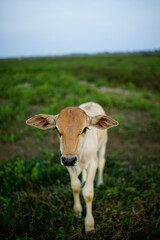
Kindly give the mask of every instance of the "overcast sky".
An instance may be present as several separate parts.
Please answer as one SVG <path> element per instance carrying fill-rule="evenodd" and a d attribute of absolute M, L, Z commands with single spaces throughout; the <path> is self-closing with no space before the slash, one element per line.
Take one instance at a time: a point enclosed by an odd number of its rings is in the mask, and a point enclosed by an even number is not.
<path fill-rule="evenodd" d="M 93 53 L 109 51 L 109 52 L 122 51 L 128 51 L 149 50 L 160 49 L 160 0 L 73 0 L 0 0 L 0 58 L 5 57 L 28 56 L 37 56 L 60 55 L 74 53 Z"/>

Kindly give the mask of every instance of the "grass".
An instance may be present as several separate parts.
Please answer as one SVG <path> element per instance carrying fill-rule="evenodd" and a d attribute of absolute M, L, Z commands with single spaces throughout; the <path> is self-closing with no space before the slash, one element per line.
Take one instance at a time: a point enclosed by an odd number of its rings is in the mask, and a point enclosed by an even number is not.
<path fill-rule="evenodd" d="M 0 199 L 1 239 L 31 240 L 36 239 L 140 239 L 160 239 L 160 147 L 159 143 L 160 121 L 159 85 L 160 75 L 160 53 L 150 53 L 138 54 L 122 54 L 116 55 L 43 58 L 19 59 L 12 59 L 0 60 L 0 154 L 1 158 L 0 167 Z M 60 165 L 60 158 L 57 134 L 51 130 L 43 131 L 26 126 L 25 120 L 34 115 L 40 113 L 56 114 L 66 106 L 78 105 L 87 101 L 94 101 L 100 103 L 104 108 L 106 113 L 121 123 L 117 128 L 109 130 L 109 141 L 107 146 L 106 163 L 104 174 L 105 184 L 99 188 L 95 188 L 95 192 L 93 204 L 93 213 L 95 218 L 96 228 L 94 232 L 86 235 L 84 231 L 85 203 L 82 197 L 83 213 L 82 219 L 76 219 L 72 212 L 73 199 L 68 171 Z"/>

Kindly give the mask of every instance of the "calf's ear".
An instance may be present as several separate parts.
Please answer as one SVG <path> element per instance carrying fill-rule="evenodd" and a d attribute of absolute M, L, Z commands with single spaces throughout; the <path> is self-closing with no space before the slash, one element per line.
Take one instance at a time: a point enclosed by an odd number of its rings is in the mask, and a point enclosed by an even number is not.
<path fill-rule="evenodd" d="M 99 129 L 106 129 L 117 126 L 119 123 L 117 121 L 106 115 L 95 115 L 97 116 L 90 117 L 90 125 L 98 128 Z"/>
<path fill-rule="evenodd" d="M 41 129 L 44 130 L 55 127 L 56 123 L 56 120 L 58 115 L 53 115 L 43 114 L 40 114 L 36 115 L 28 119 L 26 122 L 27 125 L 33 126 Z"/>

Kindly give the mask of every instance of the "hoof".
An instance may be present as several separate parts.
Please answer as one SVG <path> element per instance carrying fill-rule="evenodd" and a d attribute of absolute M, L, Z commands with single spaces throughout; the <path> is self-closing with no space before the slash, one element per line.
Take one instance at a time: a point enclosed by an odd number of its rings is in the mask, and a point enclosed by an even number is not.
<path fill-rule="evenodd" d="M 94 220 L 93 216 L 89 216 L 88 219 L 86 216 L 85 223 L 85 231 L 86 233 L 90 232 L 94 230 Z"/>
<path fill-rule="evenodd" d="M 82 217 L 82 213 L 80 212 L 74 212 L 75 217 L 77 218 L 81 218 Z"/>
<path fill-rule="evenodd" d="M 94 230 L 94 227 L 86 227 L 85 230 L 86 233 L 88 233 Z"/>
<path fill-rule="evenodd" d="M 105 184 L 102 182 L 97 182 L 97 187 L 99 187 Z"/>

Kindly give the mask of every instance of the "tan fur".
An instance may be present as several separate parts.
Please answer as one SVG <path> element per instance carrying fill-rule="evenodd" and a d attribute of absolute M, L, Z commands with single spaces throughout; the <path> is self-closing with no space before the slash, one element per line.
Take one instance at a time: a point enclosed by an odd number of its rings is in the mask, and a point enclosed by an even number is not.
<path fill-rule="evenodd" d="M 57 119 L 57 126 L 59 130 L 62 135 L 63 153 L 63 155 L 67 156 L 78 155 L 78 152 L 79 138 L 84 128 L 87 124 L 87 116 L 85 112 L 79 108 L 77 107 L 68 107 L 70 108 L 65 108 L 65 109 L 61 111 Z"/>

